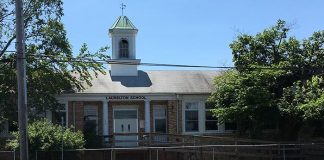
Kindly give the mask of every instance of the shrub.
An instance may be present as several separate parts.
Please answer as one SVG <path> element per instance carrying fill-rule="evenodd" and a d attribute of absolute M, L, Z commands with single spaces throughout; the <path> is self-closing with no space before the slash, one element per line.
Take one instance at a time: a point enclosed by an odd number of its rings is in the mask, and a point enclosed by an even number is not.
<path fill-rule="evenodd" d="M 63 137 L 63 145 L 64 149 L 76 149 L 83 148 L 85 143 L 83 136 L 83 135 L 80 131 L 76 132 L 72 132 L 70 128 L 62 128 L 62 126 L 55 124 L 53 124 L 45 119 L 41 120 L 35 121 L 29 124 L 28 127 L 28 132 L 29 150 L 33 152 L 33 151 L 40 150 L 46 151 L 53 150 L 61 150 L 62 140 Z M 17 132 L 13 132 L 13 134 L 15 138 L 7 144 L 7 148 L 10 149 L 16 149 L 16 151 L 19 147 L 19 133 Z"/>

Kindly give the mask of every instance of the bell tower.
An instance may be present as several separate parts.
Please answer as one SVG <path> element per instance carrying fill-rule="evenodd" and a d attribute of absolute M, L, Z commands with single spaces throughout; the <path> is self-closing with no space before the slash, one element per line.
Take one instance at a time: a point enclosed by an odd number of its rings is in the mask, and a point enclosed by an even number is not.
<path fill-rule="evenodd" d="M 137 76 L 138 72 L 137 67 L 140 62 L 140 59 L 136 59 L 136 35 L 138 31 L 138 30 L 126 16 L 122 15 L 123 16 L 119 16 L 115 22 L 109 30 L 109 35 L 112 39 L 112 59 L 110 60 L 111 68 L 111 76 Z"/>

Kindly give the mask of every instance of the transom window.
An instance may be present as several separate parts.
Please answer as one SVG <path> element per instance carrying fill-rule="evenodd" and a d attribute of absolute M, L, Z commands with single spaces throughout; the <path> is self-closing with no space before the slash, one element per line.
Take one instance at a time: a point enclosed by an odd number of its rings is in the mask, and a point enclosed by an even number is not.
<path fill-rule="evenodd" d="M 119 58 L 129 58 L 129 45 L 127 40 L 123 39 L 122 39 L 119 44 Z"/>
<path fill-rule="evenodd" d="M 137 110 L 115 110 L 114 113 L 114 119 L 137 119 Z"/>
<path fill-rule="evenodd" d="M 187 102 L 185 105 L 185 131 L 188 132 L 198 132 L 199 130 L 199 125 L 198 106 L 198 102 Z"/>

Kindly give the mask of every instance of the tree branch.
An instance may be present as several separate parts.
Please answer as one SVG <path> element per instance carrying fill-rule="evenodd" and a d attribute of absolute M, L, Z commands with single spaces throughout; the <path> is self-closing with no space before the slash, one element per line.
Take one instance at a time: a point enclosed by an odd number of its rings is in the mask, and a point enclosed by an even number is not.
<path fill-rule="evenodd" d="M 16 37 L 16 35 L 15 35 L 11 37 L 3 49 L 0 54 L 0 57 L 4 54 L 12 42 Z"/>

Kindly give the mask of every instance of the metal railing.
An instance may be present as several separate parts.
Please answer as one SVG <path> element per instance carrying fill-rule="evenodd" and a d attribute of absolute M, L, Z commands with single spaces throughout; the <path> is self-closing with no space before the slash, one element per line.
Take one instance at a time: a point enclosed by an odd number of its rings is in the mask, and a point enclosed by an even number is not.
<path fill-rule="evenodd" d="M 120 148 L 85 149 L 71 150 L 64 150 L 64 160 L 126 160 L 130 159 L 135 160 L 226 160 L 231 159 L 248 160 L 252 159 L 263 160 L 322 160 L 324 156 L 324 144 L 264 144 L 260 145 L 212 145 L 190 146 L 181 146 L 159 147 L 142 147 Z M 61 160 L 60 151 L 37 151 L 37 160 Z"/>
<path fill-rule="evenodd" d="M 271 141 L 264 141 L 247 139 L 228 137 L 213 136 L 187 135 L 170 134 L 152 133 L 114 133 L 114 134 L 107 136 L 102 137 L 102 140 L 104 144 L 103 146 L 108 147 L 118 147 L 118 143 L 129 142 L 135 142 L 138 144 L 135 146 L 186 146 L 190 145 L 194 146 L 199 145 L 220 145 L 249 144 L 266 144 L 275 143 Z M 123 140 L 116 137 L 124 137 L 130 136 L 135 137 L 133 140 Z"/>
<path fill-rule="evenodd" d="M 0 160 L 14 160 L 19 159 L 19 153 L 16 151 L 0 151 Z"/>

